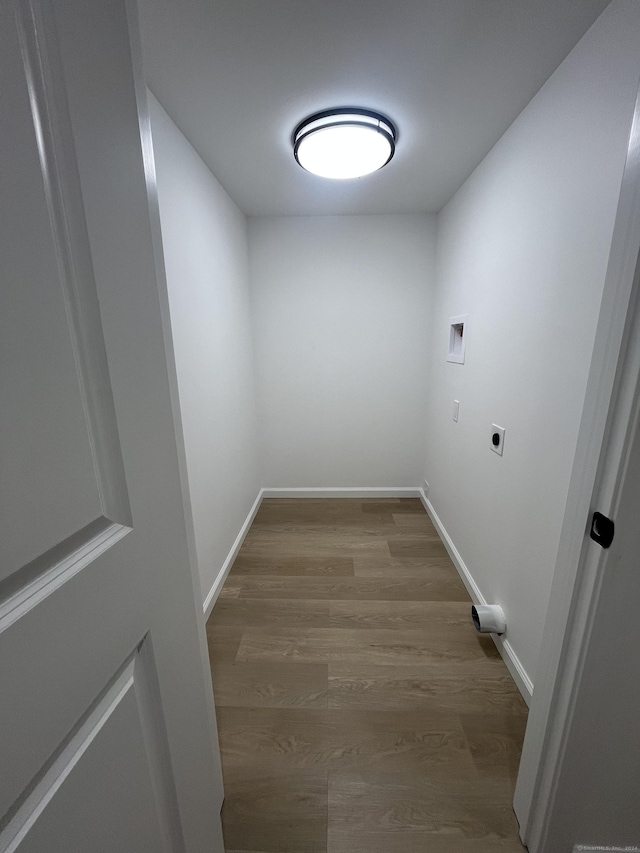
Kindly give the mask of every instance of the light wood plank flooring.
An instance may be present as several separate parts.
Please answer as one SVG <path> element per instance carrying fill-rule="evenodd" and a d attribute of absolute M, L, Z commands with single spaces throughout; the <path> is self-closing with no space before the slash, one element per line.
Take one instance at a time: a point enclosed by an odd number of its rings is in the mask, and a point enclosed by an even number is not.
<path fill-rule="evenodd" d="M 511 805 L 527 710 L 490 637 L 478 635 L 471 625 L 469 597 L 419 500 L 410 499 L 366 500 L 270 500 L 264 501 L 223 588 L 207 626 L 226 793 L 223 821 L 227 853 L 521 853 Z"/>

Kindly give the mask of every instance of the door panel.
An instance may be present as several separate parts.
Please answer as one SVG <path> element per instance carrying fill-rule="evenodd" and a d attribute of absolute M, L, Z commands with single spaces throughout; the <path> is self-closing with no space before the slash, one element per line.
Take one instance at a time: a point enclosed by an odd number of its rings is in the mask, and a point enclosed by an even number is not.
<path fill-rule="evenodd" d="M 189 554 L 194 540 L 190 520 L 185 514 L 178 446 L 180 434 L 163 269 L 156 264 L 159 226 L 152 216 L 153 163 L 143 155 L 141 135 L 145 111 L 134 5 L 125 0 L 0 0 L 0 262 L 2 266 L 0 372 L 2 449 L 0 459 L 0 851 L 161 851 L 223 853 L 220 823 L 222 784 L 199 589 Z"/>
<path fill-rule="evenodd" d="M 0 814 L 5 814 L 39 773 L 51 754 L 65 738 L 144 636 L 144 625 L 149 623 L 151 615 L 137 600 L 136 590 L 129 583 L 127 563 L 122 564 L 122 549 L 117 546 L 93 562 L 11 623 L 0 635 L 0 681 L 2 688 L 0 707 L 0 732 L 8 734 L 2 741 L 2 772 L 0 776 Z M 19 726 L 25 737 L 9 736 Z"/>
<path fill-rule="evenodd" d="M 1 837 L 0 844 L 11 850 L 58 853 L 79 849 L 100 853 L 181 850 L 179 819 L 172 789 L 164 783 L 171 771 L 167 761 L 166 733 L 162 730 L 152 667 L 153 658 L 143 642 L 46 763 L 34 783 L 26 789 Z"/>
<path fill-rule="evenodd" d="M 0 198 L 14 201 L 0 206 L 1 256 L 7 260 L 2 271 L 10 287 L 3 289 L 1 338 L 3 347 L 2 408 L 2 431 L 12 452 L 4 462 L 1 516 L 7 519 L 7 537 L 3 537 L 0 554 L 0 580 L 93 521 L 101 512 L 83 406 L 61 283 L 56 242 L 51 227 L 42 170 L 38 153 L 17 24 L 4 9 L 1 25 L 5 31 L 0 98 L 3 167 L 0 176 Z M 20 376 L 6 375 L 14 363 L 21 366 Z M 18 172 L 10 167 L 19 159 L 23 166 Z M 20 288 L 20 299 L 7 298 Z M 48 280 L 51 285 L 45 288 L 40 283 Z"/>
<path fill-rule="evenodd" d="M 0 205 L 0 255 L 3 260 L 3 294 L 0 317 L 2 407 L 0 421 L 4 449 L 0 511 L 7 528 L 0 543 L 0 584 L 19 570 L 22 577 L 3 587 L 23 587 L 27 581 L 50 569 L 106 531 L 110 522 L 129 523 L 130 517 L 87 235 L 62 76 L 52 37 L 50 15 L 38 14 L 32 19 L 25 4 L 16 15 L 7 4 L 0 10 L 4 41 L 0 83 L 0 130 L 3 142 L 0 198 L 12 202 Z"/>

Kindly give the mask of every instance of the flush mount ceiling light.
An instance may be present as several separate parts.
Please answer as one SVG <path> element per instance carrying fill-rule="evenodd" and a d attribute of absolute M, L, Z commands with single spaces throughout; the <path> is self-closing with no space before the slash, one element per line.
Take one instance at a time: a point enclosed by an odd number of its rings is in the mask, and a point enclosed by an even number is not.
<path fill-rule="evenodd" d="M 294 156 L 301 167 L 317 176 L 334 179 L 358 178 L 379 170 L 391 160 L 395 151 L 396 129 L 390 121 L 379 113 L 358 108 L 340 108 L 317 113 L 307 118 L 296 127 L 293 136 Z"/>

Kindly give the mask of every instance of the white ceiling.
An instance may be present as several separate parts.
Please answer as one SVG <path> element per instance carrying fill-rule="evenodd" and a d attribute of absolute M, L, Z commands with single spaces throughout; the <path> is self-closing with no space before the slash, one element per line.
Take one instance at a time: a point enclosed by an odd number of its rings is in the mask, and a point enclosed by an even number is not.
<path fill-rule="evenodd" d="M 240 208 L 248 215 L 290 215 L 423 212 L 440 210 L 606 6 L 609 0 L 322 0 L 139 0 L 145 68 L 149 86 Z M 314 111 L 338 106 L 359 106 L 380 111 L 390 117 L 400 132 L 395 157 L 383 171 L 355 181 L 326 181 L 304 172 L 293 159 L 290 138 L 295 124 Z"/>

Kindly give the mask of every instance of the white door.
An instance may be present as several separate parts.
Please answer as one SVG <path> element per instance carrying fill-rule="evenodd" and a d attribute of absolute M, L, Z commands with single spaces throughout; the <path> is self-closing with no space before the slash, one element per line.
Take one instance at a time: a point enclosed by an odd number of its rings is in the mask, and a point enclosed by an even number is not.
<path fill-rule="evenodd" d="M 640 623 L 635 612 L 640 591 L 638 514 L 640 507 L 640 189 L 640 90 L 636 100 L 597 330 L 544 634 L 533 700 L 530 709 L 514 801 L 522 837 L 531 853 L 571 853 L 574 844 L 640 844 L 639 731 L 636 721 L 640 699 L 639 659 Z M 615 520 L 616 536 L 610 549 L 603 549 L 589 538 L 591 518 L 595 510 Z"/>
<path fill-rule="evenodd" d="M 631 413 L 625 413 L 628 427 L 624 436 L 616 436 L 624 449 L 619 463 L 612 467 L 606 458 L 594 504 L 615 520 L 615 536 L 610 547 L 604 551 L 592 541 L 588 542 L 582 568 L 585 574 L 596 576 L 580 668 L 563 736 L 562 750 L 555 772 L 553 793 L 540 840 L 534 848 L 542 853 L 570 853 L 582 845 L 595 850 L 638 850 L 640 843 L 640 619 L 638 615 L 640 591 L 640 317 L 639 311 L 634 330 L 633 404 Z"/>
<path fill-rule="evenodd" d="M 0 0 L 0 520 L 0 851 L 51 853 L 220 853 L 221 776 L 203 629 L 195 614 L 202 612 L 189 561 L 190 531 L 185 520 L 173 406 L 173 364 L 167 340 L 166 294 L 159 286 L 154 255 L 157 224 L 150 213 L 151 174 L 142 157 L 140 117 L 144 109 L 134 4 L 124 0 Z"/>

